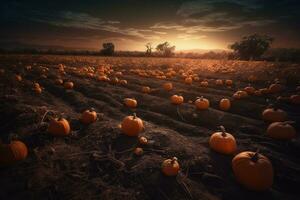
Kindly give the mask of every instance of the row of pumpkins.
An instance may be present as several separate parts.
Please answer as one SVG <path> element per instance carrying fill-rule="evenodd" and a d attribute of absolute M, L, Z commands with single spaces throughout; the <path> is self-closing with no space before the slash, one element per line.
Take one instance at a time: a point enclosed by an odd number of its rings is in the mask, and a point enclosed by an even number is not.
<path fill-rule="evenodd" d="M 238 154 L 232 159 L 232 168 L 237 181 L 249 189 L 258 191 L 268 189 L 273 184 L 273 168 L 269 159 L 258 152 L 245 151 Z M 271 108 L 267 108 L 262 115 L 264 120 L 272 122 L 267 130 L 267 134 L 272 137 L 278 139 L 288 139 L 293 138 L 296 134 L 295 130 L 286 119 L 287 115 L 283 110 Z M 209 140 L 209 144 L 210 148 L 219 153 L 230 155 L 234 154 L 237 150 L 237 146 L 236 141 L 233 135 L 227 132 L 223 126 L 221 126 L 219 131 L 212 134 Z M 13 141 L 9 144 L 2 144 L 0 148 L 0 164 L 11 164 L 26 158 L 28 153 L 28 149 L 24 143 L 20 141 Z M 122 133 L 128 136 L 137 137 L 143 130 L 145 128 L 142 120 L 134 114 L 124 118 L 120 126 Z M 48 131 L 52 136 L 66 136 L 70 134 L 71 129 L 68 121 L 63 118 L 55 118 L 50 121 Z M 168 176 L 176 176 L 180 170 L 180 165 L 178 160 L 175 156 L 174 158 L 164 160 L 162 164 L 162 173 Z M 97 121 L 97 114 L 95 110 L 91 109 L 83 112 L 80 118 L 82 123 L 87 125 Z M 125 105 L 132 108 L 137 106 L 137 101 L 133 99 L 127 98 L 124 101 Z M 139 143 L 142 145 L 147 145 L 147 137 L 139 137 Z M 133 152 L 137 155 L 142 155 L 144 150 L 138 146 Z"/>
<path fill-rule="evenodd" d="M 117 78 L 123 76 L 123 73 L 120 71 L 114 71 L 111 66 L 107 65 L 108 66 L 102 66 L 97 68 L 93 67 L 83 67 L 81 68 L 69 67 L 69 70 L 77 75 L 89 78 L 96 78 L 101 81 L 105 81 L 110 82 L 116 84 L 127 85 L 127 80 Z M 191 71 L 184 72 L 182 69 L 177 72 L 171 68 L 168 68 L 166 72 L 158 70 L 153 70 L 131 69 L 130 72 L 135 73 L 139 75 L 143 74 L 147 74 L 146 78 L 147 77 L 166 76 L 166 78 L 170 78 L 178 74 L 184 78 L 184 83 L 190 84 L 194 81 L 199 81 L 200 79 L 197 74 L 195 74 Z M 277 82 L 272 84 L 266 88 L 256 89 L 250 85 L 241 90 L 236 91 L 233 95 L 233 99 L 241 99 L 246 98 L 250 95 L 261 96 L 267 94 L 273 94 L 280 93 L 284 88 L 284 86 Z M 300 104 L 300 94 L 294 94 L 289 97 L 283 97 L 279 96 L 277 100 L 284 100 L 294 104 Z M 64 84 L 65 89 L 72 89 L 74 85 L 73 82 L 69 81 L 63 82 L 62 78 L 57 78 L 54 83 L 60 84 Z M 219 79 L 215 80 L 215 85 L 225 85 L 229 87 L 233 86 L 233 80 L 230 79 L 226 80 Z M 65 70 L 65 66 L 62 64 L 58 64 L 58 72 L 64 75 L 66 74 Z M 172 90 L 173 86 L 172 83 L 168 82 L 163 85 L 163 88 L 168 91 Z M 208 87 L 209 83 L 208 80 L 205 79 L 199 83 L 201 87 Z M 150 87 L 146 86 L 142 88 L 142 92 L 149 93 L 153 90 Z M 258 78 L 251 74 L 248 78 L 249 82 L 254 82 Z M 34 86 L 34 89 L 38 94 L 41 93 L 43 88 Z M 22 81 L 22 77 L 19 75 L 15 75 L 15 79 L 18 81 Z M 41 67 L 43 74 L 50 69 Z M 26 66 L 26 70 L 32 70 L 31 66 Z M 296 91 L 300 91 L 300 86 L 296 87 Z M 224 104 L 228 104 L 228 100 L 224 100 Z M 113 75 L 113 77 L 109 79 L 108 75 Z M 174 96 L 174 100 L 180 98 Z M 41 75 L 45 76 L 45 74 Z"/>
<path fill-rule="evenodd" d="M 253 152 L 248 151 L 237 154 L 232 161 L 232 168 L 237 181 L 250 190 L 264 190 L 270 188 L 273 182 L 273 168 L 269 159 L 258 152 Z M 285 111 L 275 108 L 267 108 L 262 114 L 264 121 L 272 122 L 267 129 L 267 134 L 272 137 L 278 139 L 290 139 L 296 136 L 296 130 L 291 126 L 289 121 L 286 121 L 287 115 Z M 230 155 L 234 154 L 237 150 L 237 146 L 236 141 L 233 135 L 227 132 L 222 125 L 221 130 L 212 134 L 209 140 L 209 144 L 210 148 L 219 153 Z M 20 141 L 13 141 L 9 144 L 1 144 L 0 149 L 0 164 L 11 164 L 26 158 L 28 153 L 28 149 L 24 143 Z M 125 117 L 122 122 L 120 127 L 123 133 L 129 136 L 136 137 L 142 132 L 144 128 L 143 121 L 135 115 Z M 48 132 L 55 136 L 66 136 L 70 134 L 71 129 L 68 121 L 63 118 L 58 118 L 50 120 Z M 166 159 L 162 164 L 162 173 L 168 176 L 176 176 L 180 170 L 179 160 L 175 157 L 170 159 Z M 97 119 L 97 113 L 93 110 L 87 110 L 82 113 L 80 121 L 85 124 L 94 123 Z M 239 96 L 243 98 L 249 95 L 255 94 L 256 91 L 253 87 L 249 86 L 235 93 L 232 97 Z M 209 107 L 209 100 L 203 97 L 198 97 L 195 102 L 196 109 L 204 110 Z M 170 99 L 173 104 L 179 105 L 183 103 L 184 99 L 181 95 L 173 95 Z M 225 110 L 230 109 L 230 99 L 222 99 L 220 102 L 220 109 Z M 137 106 L 137 101 L 134 99 L 126 98 L 124 101 L 125 105 L 132 108 Z M 64 82 L 60 79 L 56 79 L 56 84 L 64 84 L 65 89 L 72 89 L 74 85 L 72 82 Z M 101 68 L 100 73 L 99 80 L 108 80 L 103 77 L 110 69 Z M 268 88 L 268 92 L 274 93 L 280 91 L 278 85 L 272 85 Z M 168 91 L 173 89 L 172 83 L 164 83 L 163 88 Z M 142 145 L 147 145 L 147 138 L 143 137 L 139 137 L 139 143 Z M 134 150 L 135 155 L 143 155 L 143 149 L 139 147 Z M 34 83 L 35 92 L 40 93 L 42 88 L 38 83 Z M 95 72 L 92 68 L 87 68 L 85 75 L 90 76 Z M 146 86 L 141 89 L 145 93 L 151 93 L 151 88 Z M 191 77 L 185 77 L 184 81 L 189 84 L 193 82 Z M 202 81 L 200 84 L 205 87 L 209 86 L 207 81 Z M 231 80 L 226 80 L 225 84 L 229 86 L 233 84 Z M 21 75 L 16 75 L 16 81 L 22 81 Z M 217 80 L 216 85 L 223 85 L 223 80 Z M 64 67 L 59 65 L 59 71 L 64 73 Z M 166 76 L 173 76 L 176 72 L 171 72 Z M 118 76 L 122 76 L 121 72 L 117 72 Z M 144 76 L 146 75 L 140 72 L 139 75 Z M 299 97 L 295 98 L 299 101 Z"/>

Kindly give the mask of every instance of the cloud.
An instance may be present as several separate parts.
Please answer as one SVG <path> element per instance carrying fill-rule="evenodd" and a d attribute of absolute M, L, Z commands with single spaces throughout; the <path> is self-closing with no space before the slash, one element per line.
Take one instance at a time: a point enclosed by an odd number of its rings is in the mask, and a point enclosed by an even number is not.
<path fill-rule="evenodd" d="M 186 41 L 189 40 L 197 40 L 202 39 L 208 37 L 205 35 L 195 35 L 185 34 L 181 34 L 177 36 L 178 39 L 182 39 Z"/>
<path fill-rule="evenodd" d="M 175 30 L 184 32 L 188 34 L 200 32 L 220 32 L 243 28 L 246 26 L 252 26 L 257 27 L 269 25 L 278 22 L 278 20 L 287 18 L 288 14 L 284 10 L 279 14 L 275 10 L 273 15 L 268 8 L 273 4 L 267 4 L 262 1 L 220 0 L 203 0 L 201 1 L 189 1 L 182 4 L 176 13 L 182 19 L 177 22 L 160 22 L 155 24 L 150 28 L 160 30 Z M 280 7 L 278 4 L 272 6 Z"/>

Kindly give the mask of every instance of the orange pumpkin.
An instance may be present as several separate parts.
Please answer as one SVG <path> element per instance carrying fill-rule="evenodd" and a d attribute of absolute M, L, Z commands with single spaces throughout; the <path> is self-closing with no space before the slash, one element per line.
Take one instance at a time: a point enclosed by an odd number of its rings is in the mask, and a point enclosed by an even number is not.
<path fill-rule="evenodd" d="M 35 87 L 34 89 L 35 93 L 40 94 L 42 93 L 42 88 L 40 87 Z"/>
<path fill-rule="evenodd" d="M 25 160 L 28 154 L 28 150 L 27 147 L 23 142 L 19 141 L 13 141 L 9 144 L 0 144 L 0 165 L 8 165 L 16 163 L 18 161 Z"/>
<path fill-rule="evenodd" d="M 121 80 L 118 82 L 122 85 L 127 85 L 128 84 L 127 80 Z"/>
<path fill-rule="evenodd" d="M 287 118 L 287 113 L 284 111 L 280 109 L 274 108 L 268 108 L 263 111 L 262 116 L 263 120 L 267 121 L 268 122 L 281 122 L 286 120 Z"/>
<path fill-rule="evenodd" d="M 250 86 L 245 87 L 244 89 L 245 93 L 246 91 L 248 95 L 251 95 L 255 93 L 256 89 L 253 87 L 249 85 Z"/>
<path fill-rule="evenodd" d="M 210 103 L 208 99 L 204 98 L 203 97 L 203 96 L 199 97 L 198 97 L 195 102 L 195 104 L 196 108 L 200 110 L 204 110 L 208 109 L 208 108 L 210 105 Z"/>
<path fill-rule="evenodd" d="M 220 126 L 221 130 L 221 132 L 216 132 L 212 134 L 210 138 L 209 143 L 210 148 L 219 153 L 226 154 L 233 154 L 237 149 L 236 141 L 234 137 L 229 133 L 228 134 L 223 126 Z"/>
<path fill-rule="evenodd" d="M 138 156 L 139 156 L 143 155 L 143 151 L 144 152 L 142 148 L 138 147 L 134 149 L 134 154 Z"/>
<path fill-rule="evenodd" d="M 88 109 L 90 110 L 85 110 L 82 114 L 80 120 L 82 123 L 87 125 L 92 123 L 96 121 L 97 119 L 97 114 L 94 109 Z"/>
<path fill-rule="evenodd" d="M 284 87 L 282 87 L 284 86 L 278 83 L 273 83 L 275 84 L 271 84 L 269 87 L 269 92 L 272 93 L 278 93 L 282 91 Z"/>
<path fill-rule="evenodd" d="M 146 145 L 148 142 L 147 138 L 142 136 L 143 137 L 139 137 L 139 143 L 143 145 Z"/>
<path fill-rule="evenodd" d="M 300 104 L 300 95 L 291 95 L 290 98 L 290 102 L 294 104 Z"/>
<path fill-rule="evenodd" d="M 64 83 L 64 88 L 67 89 L 73 89 L 74 85 L 73 82 L 69 81 L 68 81 Z"/>
<path fill-rule="evenodd" d="M 171 158 L 173 159 L 167 159 L 163 161 L 162 166 L 162 173 L 167 176 L 176 176 L 178 173 L 180 169 L 180 164 L 179 166 L 178 159 L 175 157 Z"/>
<path fill-rule="evenodd" d="M 63 83 L 63 80 L 59 78 L 55 80 L 55 84 L 60 85 L 64 84 Z"/>
<path fill-rule="evenodd" d="M 151 92 L 151 88 L 147 86 L 143 86 L 145 87 L 142 87 L 142 92 L 147 94 Z"/>
<path fill-rule="evenodd" d="M 135 99 L 129 98 L 125 98 L 124 101 L 124 103 L 127 107 L 132 108 L 136 108 L 137 106 L 137 101 Z"/>
<path fill-rule="evenodd" d="M 232 161 L 232 166 L 233 172 L 238 182 L 249 190 L 260 191 L 266 190 L 272 186 L 274 174 L 272 165 L 268 158 L 257 152 L 253 152 L 247 151 L 246 152 L 242 152 L 235 156 Z"/>
<path fill-rule="evenodd" d="M 20 75 L 15 75 L 15 80 L 19 82 L 22 81 L 22 76 Z"/>
<path fill-rule="evenodd" d="M 187 84 L 192 84 L 193 80 L 192 77 L 188 77 L 186 78 L 185 78 L 184 82 Z"/>
<path fill-rule="evenodd" d="M 124 118 L 121 124 L 121 129 L 124 134 L 128 136 L 138 136 L 138 134 L 142 131 L 144 127 L 143 122 L 140 118 L 137 117 L 135 113 L 134 112 L 133 116 L 128 116 Z"/>
<path fill-rule="evenodd" d="M 224 98 L 220 100 L 219 104 L 219 108 L 224 111 L 226 111 L 230 109 L 231 105 L 231 103 L 229 99 L 225 98 Z"/>
<path fill-rule="evenodd" d="M 219 79 L 218 78 L 215 82 L 216 85 L 223 85 L 223 80 Z"/>
<path fill-rule="evenodd" d="M 66 119 L 62 118 L 57 118 L 59 119 L 52 119 L 49 124 L 48 131 L 51 134 L 55 136 L 66 136 L 70 134 L 70 127 L 69 123 Z"/>
<path fill-rule="evenodd" d="M 172 95 L 170 99 L 172 104 L 179 105 L 183 103 L 184 101 L 184 100 L 183 96 L 175 95 L 173 95 L 173 97 Z"/>
<path fill-rule="evenodd" d="M 208 87 L 208 81 L 201 81 L 200 84 L 201 87 Z"/>
<path fill-rule="evenodd" d="M 234 100 L 235 99 L 240 99 L 245 98 L 249 95 L 248 94 L 246 91 L 238 90 L 240 91 L 236 91 L 233 95 Z"/>
<path fill-rule="evenodd" d="M 269 94 L 270 92 L 269 88 L 262 88 L 258 90 L 262 93 L 260 94 Z"/>
<path fill-rule="evenodd" d="M 230 80 L 226 80 L 225 83 L 227 86 L 232 86 L 233 85 L 233 81 L 229 79 Z"/>
<path fill-rule="evenodd" d="M 292 122 L 288 121 L 284 121 L 286 122 L 274 122 L 271 124 L 269 126 L 267 130 L 267 135 L 275 139 L 279 139 L 286 140 L 293 139 L 296 135 L 296 131 L 294 127 L 289 124 Z"/>
<path fill-rule="evenodd" d="M 164 83 L 163 86 L 163 88 L 167 91 L 169 91 L 173 89 L 173 84 L 169 82 L 168 83 Z"/>

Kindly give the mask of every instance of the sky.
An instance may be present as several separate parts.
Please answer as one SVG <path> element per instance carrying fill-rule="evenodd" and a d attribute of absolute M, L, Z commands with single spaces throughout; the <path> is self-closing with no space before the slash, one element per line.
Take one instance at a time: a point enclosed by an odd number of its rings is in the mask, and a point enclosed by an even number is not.
<path fill-rule="evenodd" d="M 149 42 L 155 47 L 159 43 L 167 41 L 176 46 L 176 50 L 211 49 L 227 49 L 229 44 L 239 40 L 243 36 L 256 33 L 269 35 L 275 38 L 272 47 L 300 48 L 300 0 L 193 0 L 84 0 L 80 1 L 56 0 L 47 1 L 35 0 L 2 0 L 0 4 L 0 47 L 30 45 L 38 47 L 51 47 L 76 49 L 99 50 L 104 42 L 113 42 L 118 50 L 141 51 L 145 50 L 145 44 Z"/>

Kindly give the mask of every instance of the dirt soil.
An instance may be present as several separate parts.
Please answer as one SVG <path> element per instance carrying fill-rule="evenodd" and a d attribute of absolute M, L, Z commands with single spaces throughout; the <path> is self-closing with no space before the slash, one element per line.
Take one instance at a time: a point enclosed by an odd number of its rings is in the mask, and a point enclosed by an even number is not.
<path fill-rule="evenodd" d="M 0 68 L 6 71 L 0 75 L 0 138 L 4 144 L 15 138 L 22 141 L 29 147 L 29 154 L 26 160 L 11 166 L 1 166 L 0 171 L 0 199 L 72 199 L 131 200 L 168 199 L 173 200 L 186 199 L 231 200 L 276 199 L 281 200 L 300 199 L 300 137 L 289 141 L 278 141 L 265 136 L 267 124 L 262 120 L 261 113 L 268 106 L 267 98 L 272 103 L 278 95 L 267 95 L 260 97 L 251 96 L 242 100 L 232 100 L 232 95 L 235 91 L 248 85 L 248 77 L 253 74 L 258 76 L 258 80 L 251 85 L 257 88 L 266 87 L 277 78 L 287 86 L 282 96 L 293 94 L 300 78 L 300 68 L 298 64 L 258 62 L 217 61 L 182 59 L 148 58 L 123 58 L 59 56 L 3 55 L 0 58 Z M 234 156 L 224 156 L 209 149 L 208 142 L 210 135 L 216 131 L 221 124 L 236 138 L 239 152 L 247 150 L 254 151 L 259 149 L 261 153 L 269 158 L 273 165 L 275 173 L 274 184 L 270 190 L 263 192 L 255 192 L 246 190 L 236 182 L 231 166 L 231 161 Z M 165 70 L 170 67 L 176 70 L 192 70 L 199 75 L 200 80 L 208 79 L 210 85 L 203 89 L 197 81 L 187 86 L 179 76 L 166 79 L 138 76 L 129 70 L 138 69 Z M 98 67 L 104 65 L 123 73 L 122 79 L 129 81 L 127 85 L 114 84 L 79 75 L 74 70 L 85 66 Z M 140 134 L 148 138 L 149 144 L 142 146 L 138 144 L 137 138 L 128 137 L 121 133 L 119 125 L 123 118 L 135 112 L 144 122 L 145 130 Z M 51 117 L 61 113 L 70 123 L 72 131 L 70 136 L 61 138 L 51 136 L 47 131 L 47 125 Z M 177 177 L 166 177 L 161 172 L 162 160 L 177 156 L 182 169 Z M 300 107 L 283 101 L 278 106 L 288 112 L 289 120 L 294 120 L 298 134 L 300 125 Z M 92 107 L 101 114 L 98 121 L 88 126 L 82 125 L 78 120 L 82 111 Z M 74 82 L 74 90 L 65 90 L 62 85 L 58 85 L 54 82 L 58 75 L 58 64 L 64 64 L 66 73 L 62 78 Z M 210 99 L 211 107 L 205 111 L 198 111 L 187 100 L 195 100 L 199 95 Z M 225 97 L 230 98 L 232 102 L 232 107 L 228 112 L 221 111 L 218 107 L 219 100 Z M 136 110 L 124 107 L 123 98 L 134 97 L 139 102 Z M 184 95 L 185 103 L 179 106 L 172 105 L 169 99 L 172 94 Z M 233 88 L 214 85 L 215 79 L 230 79 L 234 81 Z M 33 82 L 38 82 L 44 89 L 41 94 L 36 94 L 32 89 Z M 172 82 L 175 88 L 169 92 L 163 90 L 162 84 L 168 81 Z M 141 156 L 134 156 L 133 149 L 138 146 L 143 147 L 145 153 Z M 154 89 L 149 95 L 141 92 L 141 86 L 149 86 Z M 21 74 L 23 79 L 20 83 L 13 79 L 15 74 Z M 25 66 L 32 66 L 29 70 Z"/>

